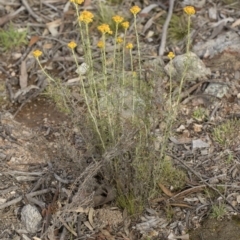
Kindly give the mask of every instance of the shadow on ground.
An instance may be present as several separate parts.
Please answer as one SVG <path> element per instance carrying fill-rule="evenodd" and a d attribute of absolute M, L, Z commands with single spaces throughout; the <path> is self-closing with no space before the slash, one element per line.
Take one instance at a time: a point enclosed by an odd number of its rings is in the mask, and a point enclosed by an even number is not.
<path fill-rule="evenodd" d="M 234 216 L 232 220 L 227 219 L 227 218 L 221 221 L 219 221 L 215 219 L 210 218 L 205 221 L 202 227 L 199 228 L 190 233 L 190 240 L 235 240 L 240 239 L 240 217 L 238 216 Z"/>

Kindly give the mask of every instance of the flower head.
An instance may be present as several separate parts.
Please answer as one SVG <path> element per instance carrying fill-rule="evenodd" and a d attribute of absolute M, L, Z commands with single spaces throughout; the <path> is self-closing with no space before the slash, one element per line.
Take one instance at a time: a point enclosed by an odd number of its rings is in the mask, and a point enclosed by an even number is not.
<path fill-rule="evenodd" d="M 73 41 L 72 41 L 68 43 L 68 47 L 71 49 L 73 49 L 78 45 Z"/>
<path fill-rule="evenodd" d="M 192 6 L 188 6 L 184 7 L 184 12 L 188 15 L 190 16 L 195 14 L 195 8 Z"/>
<path fill-rule="evenodd" d="M 133 6 L 130 10 L 133 15 L 134 15 L 138 14 L 141 10 L 142 9 L 137 6 Z"/>
<path fill-rule="evenodd" d="M 102 24 L 96 28 L 103 34 L 107 34 L 105 33 L 112 34 L 112 32 L 108 24 Z"/>
<path fill-rule="evenodd" d="M 93 18 L 94 16 L 90 11 L 84 10 L 80 15 L 78 19 L 80 19 L 78 20 L 87 24 L 93 21 Z"/>
<path fill-rule="evenodd" d="M 121 24 L 124 29 L 128 29 L 129 27 L 129 22 L 127 21 L 123 22 Z"/>
<path fill-rule="evenodd" d="M 126 48 L 131 50 L 133 48 L 133 44 L 132 43 L 128 43 L 126 46 Z"/>
<path fill-rule="evenodd" d="M 97 44 L 98 47 L 100 48 L 104 48 L 105 45 L 103 41 L 99 41 Z"/>
<path fill-rule="evenodd" d="M 117 43 L 121 44 L 123 41 L 124 40 L 120 37 L 119 36 L 116 40 Z"/>
<path fill-rule="evenodd" d="M 39 50 L 35 50 L 33 53 L 33 55 L 35 58 L 39 58 L 42 54 L 43 53 Z"/>
<path fill-rule="evenodd" d="M 170 60 L 172 60 L 175 56 L 176 55 L 172 52 L 169 52 L 168 55 L 167 55 Z"/>
<path fill-rule="evenodd" d="M 80 4 L 79 5 L 83 3 L 85 1 L 83 0 L 71 0 L 69 1 L 76 4 Z"/>
<path fill-rule="evenodd" d="M 118 15 L 116 15 L 112 17 L 113 21 L 117 24 L 119 24 L 119 23 L 123 22 L 124 18 Z"/>

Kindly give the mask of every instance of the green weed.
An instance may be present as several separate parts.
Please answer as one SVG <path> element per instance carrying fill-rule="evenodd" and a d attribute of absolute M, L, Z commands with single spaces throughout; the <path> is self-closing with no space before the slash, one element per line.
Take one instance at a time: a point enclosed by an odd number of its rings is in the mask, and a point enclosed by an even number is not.
<path fill-rule="evenodd" d="M 194 109 L 192 116 L 194 119 L 200 122 L 201 122 L 207 119 L 208 115 L 208 114 L 207 110 L 201 107 L 197 107 L 199 108 Z"/>
<path fill-rule="evenodd" d="M 161 169 L 162 170 L 161 173 L 160 182 L 165 185 L 173 187 L 175 191 L 176 190 L 180 189 L 185 185 L 186 181 L 186 174 L 184 171 L 177 168 L 172 165 L 171 159 L 170 159 L 166 157 L 162 162 Z"/>
<path fill-rule="evenodd" d="M 238 132 L 240 129 L 240 121 L 238 120 L 234 120 L 230 119 L 232 120 L 228 120 L 225 122 L 220 124 L 213 129 L 212 134 L 213 140 L 220 144 L 221 145 L 228 148 L 229 147 L 233 144 L 237 142 L 238 138 Z"/>
<path fill-rule="evenodd" d="M 8 51 L 21 46 L 27 44 L 27 30 L 20 31 L 15 28 L 14 28 L 13 24 L 10 24 L 7 30 L 1 29 L 0 30 L 0 49 L 1 47 L 3 51 Z"/>
<path fill-rule="evenodd" d="M 212 208 L 211 217 L 214 218 L 218 219 L 219 220 L 223 218 L 226 213 L 226 208 L 224 204 L 220 203 L 217 205 L 213 205 Z"/>

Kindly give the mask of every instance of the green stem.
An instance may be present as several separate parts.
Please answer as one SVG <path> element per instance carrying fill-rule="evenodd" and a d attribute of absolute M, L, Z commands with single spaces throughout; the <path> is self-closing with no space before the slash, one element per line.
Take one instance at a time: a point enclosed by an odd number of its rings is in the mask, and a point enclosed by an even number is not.
<path fill-rule="evenodd" d="M 90 104 L 88 100 L 87 93 L 86 91 L 84 82 L 82 77 L 80 73 L 79 75 L 83 91 L 83 93 L 85 100 L 88 110 L 89 113 L 92 119 L 95 126 L 97 132 L 99 136 L 101 142 L 104 149 L 105 151 L 105 144 L 103 140 L 100 132 L 99 129 L 96 119 L 91 109 Z M 73 50 L 72 51 L 76 65 L 77 66 L 78 66 L 78 62 L 75 54 Z"/>
<path fill-rule="evenodd" d="M 141 79 L 142 72 L 141 65 L 141 59 L 140 46 L 138 33 L 137 29 L 136 16 L 135 14 L 134 17 L 134 23 L 136 38 L 137 44 L 138 60 L 139 67 L 139 71 L 140 81 Z M 140 90 L 141 88 L 141 80 L 140 82 Z"/>

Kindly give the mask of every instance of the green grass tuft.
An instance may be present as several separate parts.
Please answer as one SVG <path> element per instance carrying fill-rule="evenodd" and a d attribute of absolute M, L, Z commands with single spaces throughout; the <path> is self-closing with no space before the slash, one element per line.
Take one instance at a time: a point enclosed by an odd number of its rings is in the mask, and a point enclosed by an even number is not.
<path fill-rule="evenodd" d="M 20 31 L 14 28 L 13 24 L 10 24 L 8 30 L 0 29 L 0 49 L 1 47 L 3 51 L 8 51 L 27 44 L 27 30 Z"/>

